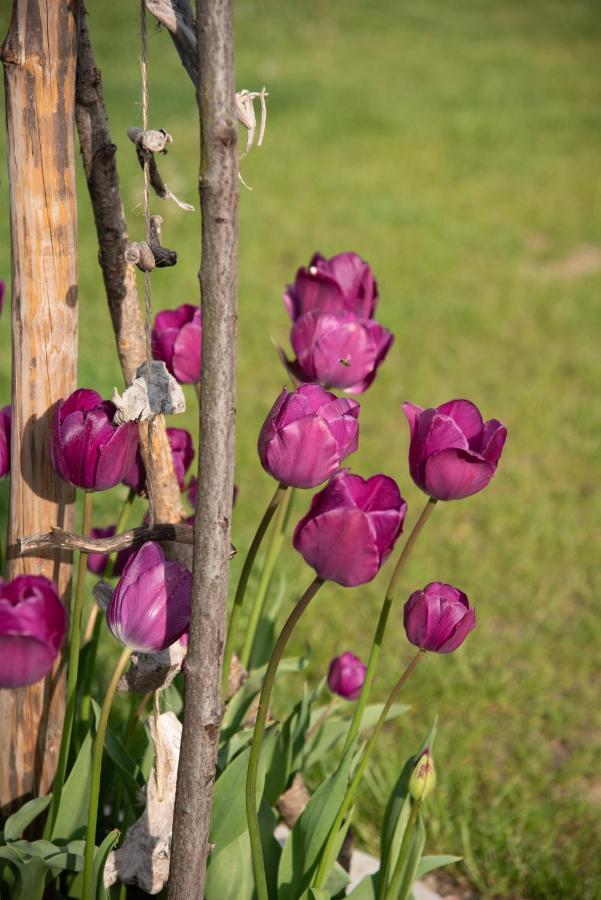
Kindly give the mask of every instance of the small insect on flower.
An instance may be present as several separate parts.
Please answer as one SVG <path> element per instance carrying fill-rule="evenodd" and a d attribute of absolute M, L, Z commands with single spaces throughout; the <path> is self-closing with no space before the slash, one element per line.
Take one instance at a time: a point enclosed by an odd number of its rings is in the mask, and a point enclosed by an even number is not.
<path fill-rule="evenodd" d="M 350 368 L 351 364 L 350 360 L 349 360 L 345 358 L 340 358 L 339 363 L 340 361 L 340 364 L 347 368 Z"/>

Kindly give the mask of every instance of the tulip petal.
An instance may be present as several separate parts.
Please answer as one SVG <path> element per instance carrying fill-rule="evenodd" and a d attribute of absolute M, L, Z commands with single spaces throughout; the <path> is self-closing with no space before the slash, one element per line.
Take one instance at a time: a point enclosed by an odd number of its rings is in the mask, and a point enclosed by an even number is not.
<path fill-rule="evenodd" d="M 173 344 L 173 351 L 171 363 L 174 375 L 182 384 L 191 384 L 200 381 L 201 375 L 201 329 L 200 324 L 193 321 L 183 326 L 178 333 Z"/>
<path fill-rule="evenodd" d="M 483 431 L 479 451 L 487 461 L 496 466 L 501 455 L 507 436 L 507 430 L 505 426 L 497 420 L 492 419 L 485 423 Z"/>
<path fill-rule="evenodd" d="M 266 447 L 266 467 L 271 475 L 291 487 L 310 488 L 322 483 L 338 468 L 340 460 L 338 444 L 327 422 L 319 416 L 313 416 L 294 421 L 279 430 Z"/>
<path fill-rule="evenodd" d="M 6 688 L 10 689 L 35 683 L 46 676 L 51 669 L 56 655 L 48 646 L 34 638 L 20 635 L 6 636 L 0 634 L 0 688 Z"/>
<path fill-rule="evenodd" d="M 438 597 L 442 600 L 448 601 L 452 603 L 461 603 L 466 609 L 469 608 L 469 602 L 466 594 L 452 585 L 445 583 L 435 581 L 428 584 L 424 589 L 424 593 Z"/>
<path fill-rule="evenodd" d="M 475 404 L 470 401 L 463 399 L 456 399 L 446 402 L 437 408 L 437 412 L 442 415 L 450 417 L 465 436 L 468 442 L 473 438 L 479 436 L 483 428 L 483 421 L 480 412 Z"/>
<path fill-rule="evenodd" d="M 333 581 L 343 586 L 352 587 L 371 581 L 379 570 L 379 555 L 373 539 L 373 533 L 367 516 L 359 510 L 335 509 L 307 521 L 301 521 L 295 531 L 293 541 L 295 547 L 303 556 L 306 562 L 316 570 L 321 578 Z"/>
<path fill-rule="evenodd" d="M 403 411 L 406 416 L 409 426 L 410 432 L 410 436 L 413 437 L 419 416 L 424 412 L 423 408 L 415 404 L 408 402 L 403 402 L 402 407 Z"/>
<path fill-rule="evenodd" d="M 470 608 L 456 625 L 448 639 L 442 643 L 437 652 L 442 653 L 448 653 L 452 652 L 462 644 L 469 632 L 475 628 L 476 624 L 476 613 L 474 608 Z"/>
<path fill-rule="evenodd" d="M 488 484 L 495 472 L 495 467 L 481 457 L 468 451 L 456 449 L 447 449 L 435 454 L 428 459 L 425 465 L 424 476 L 424 484 L 426 492 L 432 497 L 439 500 L 455 500 L 464 498 L 472 495 L 483 489 Z"/>

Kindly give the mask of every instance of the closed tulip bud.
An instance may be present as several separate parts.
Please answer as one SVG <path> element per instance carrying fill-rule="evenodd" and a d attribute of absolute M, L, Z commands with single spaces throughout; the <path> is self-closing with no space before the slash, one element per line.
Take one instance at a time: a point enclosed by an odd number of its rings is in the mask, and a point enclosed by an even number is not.
<path fill-rule="evenodd" d="M 9 474 L 11 465 L 11 406 L 6 406 L 0 410 L 0 479 Z"/>
<path fill-rule="evenodd" d="M 294 284 L 288 286 L 284 299 L 286 307 L 292 319 L 295 320 L 307 312 L 314 311 L 333 313 L 352 313 L 362 318 L 368 319 L 372 317 L 377 303 L 378 295 L 377 285 L 370 267 L 357 253 L 345 252 L 327 259 L 317 252 L 312 258 L 308 267 L 303 267 L 298 270 Z"/>
<path fill-rule="evenodd" d="M 414 800 L 423 801 L 434 791 L 436 784 L 436 772 L 433 759 L 431 754 L 429 748 L 425 748 L 418 760 L 412 772 L 409 782 L 409 793 Z"/>
<path fill-rule="evenodd" d="M 258 450 L 261 463 L 266 471 L 279 481 L 292 487 L 311 488 L 325 481 L 339 468 L 342 461 L 357 449 L 359 404 L 355 401 L 344 398 L 337 398 L 318 385 L 306 384 L 291 393 L 285 388 L 276 401 L 265 421 L 259 437 Z"/>
<path fill-rule="evenodd" d="M 192 438 L 187 430 L 178 428 L 167 428 L 166 432 L 170 447 L 173 466 L 178 482 L 180 491 L 184 491 L 186 474 L 195 456 Z M 136 454 L 123 479 L 123 483 L 140 495 L 146 493 L 146 469 L 139 444 Z"/>
<path fill-rule="evenodd" d="M 326 487 L 313 497 L 309 511 L 296 527 L 293 538 L 294 546 L 320 578 L 350 587 L 371 581 L 391 551 L 402 529 L 407 507 L 394 480 L 380 473 L 366 480 L 343 469 L 334 475 Z"/>
<path fill-rule="evenodd" d="M 54 584 L 44 576 L 21 575 L 9 582 L 0 581 L 0 688 L 14 688 L 34 683 L 49 673 L 58 654 L 67 630 L 67 615 Z"/>
<path fill-rule="evenodd" d="M 54 468 L 63 479 L 74 486 L 89 491 L 99 491 L 108 489 L 119 483 L 134 459 L 138 442 L 138 426 L 134 421 L 115 426 L 113 420 L 116 409 L 113 403 L 104 400 L 93 390 L 79 389 L 57 405 L 53 416 L 51 442 L 51 457 Z"/>
<path fill-rule="evenodd" d="M 297 359 L 289 365 L 290 373 L 301 381 L 316 382 L 327 388 L 337 388 L 349 393 L 363 393 L 374 380 L 378 368 L 385 358 L 394 340 L 393 335 L 373 319 L 362 319 L 352 314 L 335 314 L 312 311 L 304 314 L 293 323 L 290 340 Z"/>
<path fill-rule="evenodd" d="M 114 591 L 106 612 L 108 628 L 118 640 L 133 651 L 151 653 L 165 649 L 179 639 L 189 626 L 192 578 L 191 573 L 177 561 L 166 561 L 161 546 L 148 541 L 127 562 L 123 574 Z"/>
<path fill-rule="evenodd" d="M 367 668 L 360 658 L 348 651 L 330 661 L 327 680 L 330 691 L 347 700 L 356 700 L 360 696 Z"/>
<path fill-rule="evenodd" d="M 104 575 L 110 554 L 92 552 L 87 555 L 87 567 L 89 571 L 99 577 Z M 131 548 L 127 548 L 118 552 L 113 569 L 112 575 L 116 577 L 120 576 L 124 570 L 125 565 L 130 557 L 135 551 Z M 89 536 L 93 539 L 99 539 L 113 537 L 116 532 L 116 526 L 112 525 L 105 528 L 92 528 Z"/>
<path fill-rule="evenodd" d="M 507 435 L 507 430 L 496 418 L 484 422 L 478 408 L 469 401 L 457 398 L 438 407 L 424 410 L 420 407 L 410 403 L 403 403 L 403 409 L 409 423 L 411 437 L 409 453 L 409 465 L 411 476 L 418 487 L 430 496 L 439 500 L 455 500 L 464 498 L 476 493 L 486 487 L 496 470 Z"/>
<path fill-rule="evenodd" d="M 449 584 L 432 582 L 423 589 L 412 594 L 404 605 L 404 625 L 409 642 L 423 650 L 444 653 L 450 653 L 459 647 L 476 624 L 475 610 L 469 606 L 468 598 L 463 592 Z"/>
<path fill-rule="evenodd" d="M 152 332 L 152 348 L 155 359 L 165 363 L 169 372 L 182 384 L 192 384 L 200 381 L 201 373 L 201 315 L 199 307 L 189 304 L 184 304 L 175 309 L 161 311 L 156 315 Z"/>

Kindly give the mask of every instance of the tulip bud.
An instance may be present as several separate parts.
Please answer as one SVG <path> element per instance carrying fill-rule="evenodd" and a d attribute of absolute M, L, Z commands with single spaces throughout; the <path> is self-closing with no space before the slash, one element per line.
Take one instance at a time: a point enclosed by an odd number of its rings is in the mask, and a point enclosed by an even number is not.
<path fill-rule="evenodd" d="M 10 473 L 11 457 L 11 408 L 9 404 L 0 410 L 0 480 Z"/>
<path fill-rule="evenodd" d="M 436 785 L 436 773 L 432 756 L 428 747 L 426 747 L 419 758 L 412 772 L 409 782 L 409 793 L 414 800 L 423 801 L 432 793 Z"/>
<path fill-rule="evenodd" d="M 378 295 L 377 285 L 370 267 L 357 253 L 345 252 L 327 259 L 317 252 L 312 258 L 308 267 L 302 267 L 297 272 L 294 284 L 289 285 L 284 296 L 284 302 L 291 317 L 294 321 L 307 312 L 313 311 L 333 313 L 352 313 L 362 318 L 368 319 L 372 317 L 377 303 Z"/>
<path fill-rule="evenodd" d="M 74 486 L 89 491 L 99 491 L 111 488 L 120 482 L 134 458 L 138 444 L 138 426 L 134 421 L 115 426 L 113 420 L 116 409 L 113 403 L 104 400 L 94 391 L 86 389 L 78 389 L 64 401 L 57 403 L 53 417 L 50 452 L 54 468 L 63 479 Z"/>
<path fill-rule="evenodd" d="M 423 590 L 412 593 L 404 607 L 404 625 L 409 642 L 423 650 L 444 653 L 450 653 L 459 647 L 476 624 L 475 610 L 469 606 L 468 598 L 462 591 L 448 584 L 435 582 L 428 584 Z"/>
<path fill-rule="evenodd" d="M 43 576 L 21 575 L 6 583 L 0 577 L 0 688 L 14 688 L 34 683 L 49 673 L 58 654 L 67 630 L 67 615 L 54 584 Z"/>
<path fill-rule="evenodd" d="M 148 653 L 157 652 L 166 648 L 178 640 L 187 629 L 189 625 L 192 579 L 191 573 L 177 561 L 166 561 L 161 546 L 148 541 L 129 560 L 111 598 L 106 614 L 108 628 L 120 642 L 134 651 Z"/>
<path fill-rule="evenodd" d="M 337 470 L 343 460 L 357 449 L 359 404 L 353 400 L 338 398 L 317 385 L 306 384 L 291 393 L 285 388 L 276 401 L 266 419 L 260 434 L 258 444 L 259 456 L 264 469 L 276 479 L 290 486 L 301 488 L 311 488 L 323 482 Z"/>
<path fill-rule="evenodd" d="M 110 554 L 92 552 L 87 555 L 87 570 L 101 578 L 104 575 Z M 118 552 L 113 569 L 112 574 L 115 578 L 121 575 L 128 560 L 135 551 L 131 548 L 127 548 Z M 92 539 L 113 537 L 116 533 L 116 526 L 112 525 L 105 528 L 92 528 L 89 535 Z"/>
<path fill-rule="evenodd" d="M 373 319 L 362 319 L 350 313 L 339 314 L 323 313 L 314 310 L 306 313 L 294 322 L 290 337 L 292 347 L 297 357 L 296 361 L 289 364 L 290 373 L 301 381 L 316 382 L 327 388 L 338 388 L 350 393 L 363 393 L 374 380 L 378 368 L 384 360 L 394 340 L 393 335 Z"/>
<path fill-rule="evenodd" d="M 351 587 L 368 582 L 373 579 L 390 553 L 402 529 L 407 507 L 394 480 L 380 473 L 366 480 L 343 469 L 335 474 L 325 488 L 313 497 L 309 511 L 298 524 L 294 532 L 293 543 L 308 564 L 313 567 L 320 578 Z"/>
<path fill-rule="evenodd" d="M 360 658 L 349 652 L 345 653 L 331 660 L 328 671 L 328 686 L 331 692 L 347 700 L 356 700 L 360 696 L 367 668 Z"/>
<path fill-rule="evenodd" d="M 403 403 L 403 409 L 409 423 L 411 437 L 409 453 L 409 465 L 411 476 L 418 487 L 437 500 L 455 500 L 464 498 L 476 493 L 486 487 L 496 470 L 507 435 L 507 429 L 495 418 L 484 423 L 478 408 L 470 401 L 459 399 L 450 401 L 436 408 L 424 410 L 420 407 L 410 403 Z"/>
<path fill-rule="evenodd" d="M 156 315 L 152 332 L 152 348 L 155 359 L 165 363 L 169 372 L 182 384 L 192 384 L 200 381 L 201 373 L 201 315 L 199 307 L 189 304 L 184 304 L 175 309 L 165 310 Z"/>
<path fill-rule="evenodd" d="M 166 432 L 170 447 L 173 466 L 178 482 L 180 490 L 183 491 L 185 486 L 185 477 L 195 455 L 192 438 L 188 430 L 177 428 L 167 428 Z M 140 495 L 146 492 L 146 469 L 139 444 L 136 454 L 123 479 L 123 483 L 132 489 L 136 494 Z"/>

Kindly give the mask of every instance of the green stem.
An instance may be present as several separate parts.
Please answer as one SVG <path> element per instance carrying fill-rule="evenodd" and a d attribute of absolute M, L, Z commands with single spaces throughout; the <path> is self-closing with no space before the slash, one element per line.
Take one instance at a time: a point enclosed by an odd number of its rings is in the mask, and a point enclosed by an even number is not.
<path fill-rule="evenodd" d="M 433 498 L 429 498 L 420 516 L 414 526 L 402 550 L 389 583 L 381 610 L 369 656 L 365 679 L 360 697 L 355 707 L 343 751 L 343 756 L 357 735 L 359 731 L 364 711 L 367 704 L 377 668 L 387 622 L 399 579 L 405 564 L 419 535 L 424 527 L 437 501 Z"/>
<path fill-rule="evenodd" d="M 245 560 L 237 587 L 230 618 L 224 653 L 222 676 L 222 696 L 226 698 L 229 677 L 229 673 L 239 619 L 251 570 L 261 543 L 270 522 L 287 489 L 286 485 L 279 483 L 273 496 L 260 522 L 249 549 Z"/>
<path fill-rule="evenodd" d="M 412 805 L 411 812 L 405 830 L 398 858 L 389 887 L 385 895 L 385 900 L 398 900 L 401 886 L 403 880 L 405 867 L 409 853 L 413 832 L 417 821 L 421 805 L 421 800 L 415 800 Z"/>
<path fill-rule="evenodd" d="M 285 534 L 285 524 L 287 520 L 287 514 L 293 494 L 293 489 L 286 494 L 275 515 L 273 526 L 271 531 L 270 540 L 262 570 L 258 589 L 248 623 L 243 647 L 240 660 L 244 668 L 249 668 L 254 641 L 259 623 L 264 610 L 267 593 L 283 543 Z"/>
<path fill-rule="evenodd" d="M 200 408 L 201 398 L 201 386 L 200 381 L 198 381 L 193 383 L 193 387 L 196 394 L 197 400 Z"/>
<path fill-rule="evenodd" d="M 84 551 L 79 553 L 76 589 L 71 611 L 69 631 L 69 646 L 65 713 L 56 773 L 54 779 L 52 800 L 44 831 L 43 837 L 49 841 L 55 823 L 66 775 L 76 707 L 79 658 L 81 642 L 82 621 L 87 555 Z M 82 535 L 87 538 L 91 530 L 94 493 L 88 490 L 84 496 Z"/>
<path fill-rule="evenodd" d="M 317 576 L 311 583 L 293 609 L 284 625 L 276 643 L 266 671 L 261 691 L 251 746 L 246 783 L 246 806 L 253 867 L 257 896 L 258 900 L 268 900 L 267 886 L 257 808 L 257 781 L 262 742 L 270 699 L 279 663 L 294 628 L 311 601 L 324 582 Z"/>
<path fill-rule="evenodd" d="M 144 708 L 152 696 L 152 692 L 146 692 L 138 704 L 131 703 L 129 719 L 124 740 L 124 747 L 127 753 L 131 756 L 133 739 L 136 726 L 144 710 Z M 123 781 L 120 777 L 116 779 L 113 801 L 113 818 L 116 823 L 119 823 L 119 813 L 123 799 Z M 125 830 L 125 819 L 124 817 L 123 830 Z"/>
<path fill-rule="evenodd" d="M 101 712 L 93 748 L 90 790 L 84 858 L 83 885 L 83 900 L 94 900 L 96 892 L 93 882 L 93 869 L 101 771 L 105 737 L 111 706 L 117 689 L 118 683 L 127 665 L 131 655 L 131 649 L 126 647 L 121 653 L 106 693 Z"/>
<path fill-rule="evenodd" d="M 333 856 L 339 830 L 345 818 L 353 803 L 356 791 L 371 757 L 374 748 L 389 712 L 395 700 L 417 666 L 424 651 L 419 650 L 408 665 L 390 693 L 371 736 L 365 747 L 362 757 L 347 790 L 346 794 L 335 821 L 329 833 L 321 858 L 313 886 L 317 888 L 322 887 L 334 862 Z"/>

